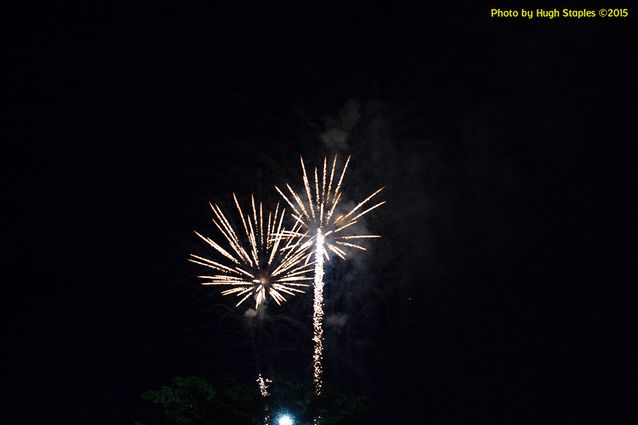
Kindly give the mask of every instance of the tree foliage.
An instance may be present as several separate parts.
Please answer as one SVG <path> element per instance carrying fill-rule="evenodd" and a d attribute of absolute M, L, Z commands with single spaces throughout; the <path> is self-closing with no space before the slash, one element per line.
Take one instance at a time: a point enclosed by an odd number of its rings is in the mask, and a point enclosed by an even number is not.
<path fill-rule="evenodd" d="M 263 424 L 266 410 L 271 418 L 271 425 L 276 423 L 274 418 L 284 413 L 294 416 L 298 425 L 313 424 L 314 418 L 321 418 L 320 425 L 353 425 L 365 423 L 365 417 L 370 409 L 365 398 L 341 393 L 327 384 L 321 398 L 314 397 L 310 383 L 301 383 L 290 378 L 281 376 L 274 377 L 271 389 L 271 396 L 266 400 L 260 398 L 256 386 L 248 386 L 233 379 L 225 379 L 214 387 L 207 380 L 199 377 L 190 376 L 173 378 L 172 383 L 158 389 L 145 392 L 141 397 L 162 407 L 169 425 L 244 425 L 254 425 Z"/>

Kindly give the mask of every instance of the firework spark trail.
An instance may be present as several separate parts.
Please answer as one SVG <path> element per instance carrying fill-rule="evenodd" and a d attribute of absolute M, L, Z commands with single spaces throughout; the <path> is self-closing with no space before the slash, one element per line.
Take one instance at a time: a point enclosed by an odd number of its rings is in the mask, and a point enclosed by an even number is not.
<path fill-rule="evenodd" d="M 360 218 L 384 204 L 385 201 L 379 202 L 354 215 L 385 188 L 381 187 L 346 213 L 335 215 L 342 197 L 341 187 L 350 159 L 349 155 L 339 176 L 335 181 L 335 174 L 338 155 L 334 155 L 327 180 L 328 158 L 324 157 L 323 166 L 320 174 L 318 167 L 314 167 L 314 182 L 310 182 L 303 159 L 300 157 L 304 194 L 296 193 L 287 182 L 288 196 L 277 185 L 275 188 L 292 210 L 291 216 L 295 219 L 297 230 L 287 232 L 287 236 L 309 239 L 303 246 L 314 245 L 315 268 L 314 286 L 313 339 L 315 345 L 313 358 L 315 393 L 320 396 L 322 389 L 323 318 L 323 261 L 330 259 L 328 251 L 342 259 L 346 259 L 347 253 L 342 247 L 352 248 L 364 251 L 368 249 L 354 242 L 358 239 L 380 238 L 380 235 L 371 235 L 345 234 L 346 228 L 351 230 Z M 304 264 L 308 264 L 313 252 L 309 252 L 306 257 Z M 314 191 L 310 187 L 314 184 Z M 302 201 L 305 196 L 307 202 Z M 299 232 L 305 230 L 304 234 Z"/>
<path fill-rule="evenodd" d="M 268 391 L 269 384 L 273 382 L 269 379 L 263 377 L 261 373 L 260 373 L 256 381 L 258 384 L 260 394 L 262 398 L 266 398 L 270 396 L 270 394 Z"/>
<path fill-rule="evenodd" d="M 256 381 L 258 385 L 261 397 L 265 400 L 271 395 L 268 389 L 272 382 L 270 379 L 264 378 L 260 372 Z M 263 425 L 270 425 L 270 408 L 268 403 L 265 403 L 263 407 L 264 409 L 264 416 Z"/>
<path fill-rule="evenodd" d="M 189 261 L 214 270 L 215 274 L 197 277 L 204 279 L 203 285 L 223 286 L 230 287 L 220 292 L 223 296 L 233 295 L 240 298 L 235 307 L 238 307 L 253 295 L 256 311 L 269 296 L 279 305 L 287 299 L 282 295 L 293 295 L 305 292 L 301 289 L 309 286 L 305 281 L 314 280 L 306 275 L 312 271 L 312 264 L 304 263 L 311 245 L 305 242 L 305 234 L 301 234 L 301 224 L 296 224 L 290 231 L 284 228 L 285 209 L 277 205 L 274 212 L 267 212 L 266 228 L 264 225 L 264 210 L 261 202 L 256 206 L 254 196 L 251 196 L 251 211 L 244 213 L 234 193 L 234 203 L 242 223 L 243 233 L 237 232 L 220 207 L 216 204 L 210 204 L 213 214 L 212 221 L 223 237 L 223 243 L 219 243 L 197 232 L 194 233 L 217 253 L 219 258 L 211 259 L 191 254 Z"/>
<path fill-rule="evenodd" d="M 323 267 L 324 261 L 324 237 L 320 228 L 317 230 L 315 254 L 314 300 L 313 305 L 313 341 L 315 345 L 313 355 L 313 381 L 317 395 L 321 394 L 322 388 L 322 380 L 323 332 L 323 318 L 324 314 L 323 307 L 323 289 L 324 285 L 323 280 L 324 271 Z"/>

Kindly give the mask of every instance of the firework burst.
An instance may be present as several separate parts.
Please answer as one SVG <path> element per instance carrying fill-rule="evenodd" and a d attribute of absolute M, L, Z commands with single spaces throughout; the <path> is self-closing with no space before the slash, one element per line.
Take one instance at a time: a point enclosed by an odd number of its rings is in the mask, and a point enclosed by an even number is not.
<path fill-rule="evenodd" d="M 308 285 L 305 281 L 314 280 L 306 275 L 312 271 L 313 264 L 308 264 L 308 249 L 312 245 L 308 243 L 299 223 L 289 230 L 284 229 L 285 210 L 277 204 L 274 212 L 265 211 L 261 202 L 257 206 L 254 198 L 251 194 L 251 207 L 245 215 L 234 193 L 234 203 L 240 218 L 243 231 L 237 231 L 217 204 L 210 203 L 213 214 L 212 220 L 223 237 L 221 244 L 197 232 L 196 235 L 211 247 L 216 255 L 213 259 L 191 254 L 189 261 L 206 267 L 214 271 L 213 275 L 197 276 L 204 280 L 201 284 L 228 287 L 220 293 L 225 296 L 235 295 L 239 300 L 236 304 L 237 308 L 252 296 L 255 301 L 256 310 L 270 297 L 279 305 L 286 300 L 285 295 L 294 295 L 303 292 Z"/>
<path fill-rule="evenodd" d="M 383 186 L 346 212 L 340 212 L 339 204 L 342 200 L 341 186 L 350 160 L 348 156 L 337 180 L 335 176 L 337 161 L 336 154 L 329 168 L 327 158 L 324 157 L 322 168 L 314 167 L 314 185 L 306 170 L 303 158 L 300 158 L 305 194 L 296 193 L 287 182 L 288 196 L 278 186 L 274 187 L 294 212 L 292 216 L 298 229 L 285 232 L 287 236 L 305 239 L 314 246 L 314 250 L 308 253 L 304 263 L 308 264 L 313 253 L 315 258 L 313 317 L 313 341 L 315 346 L 313 356 L 313 378 L 316 394 L 320 396 L 322 389 L 323 321 L 323 290 L 324 260 L 330 260 L 330 252 L 342 259 L 346 258 L 348 248 L 367 251 L 358 241 L 382 236 L 371 234 L 352 234 L 353 226 L 364 216 L 385 203 L 385 200 L 369 206 L 370 201 L 383 190 Z"/>
<path fill-rule="evenodd" d="M 329 260 L 329 251 L 342 259 L 346 258 L 347 254 L 345 249 L 350 248 L 366 251 L 367 249 L 359 244 L 358 240 L 382 237 L 378 235 L 368 234 L 363 235 L 349 233 L 351 226 L 355 225 L 364 216 L 385 203 L 385 200 L 366 208 L 369 202 L 385 188 L 380 188 L 355 206 L 346 213 L 338 213 L 338 207 L 342 199 L 341 186 L 351 157 L 348 157 L 338 179 L 335 179 L 335 175 L 337 163 L 337 155 L 335 155 L 331 166 L 329 167 L 325 156 L 321 172 L 316 166 L 314 170 L 314 192 L 311 179 L 309 179 L 303 159 L 300 157 L 305 194 L 300 194 L 294 191 L 289 184 L 285 184 L 289 192 L 288 197 L 277 185 L 275 188 L 293 210 L 292 216 L 296 221 L 307 233 L 303 235 L 297 232 L 288 232 L 291 236 L 306 237 L 309 233 L 317 240 L 317 231 L 321 228 L 326 248 L 324 255 L 325 259 Z"/>

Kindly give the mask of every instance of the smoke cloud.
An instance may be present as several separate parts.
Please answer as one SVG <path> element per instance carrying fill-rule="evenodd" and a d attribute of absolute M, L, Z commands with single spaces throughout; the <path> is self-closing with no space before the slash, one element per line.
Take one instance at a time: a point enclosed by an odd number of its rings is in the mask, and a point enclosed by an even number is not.
<path fill-rule="evenodd" d="M 244 315 L 247 319 L 251 319 L 257 316 L 257 311 L 251 308 L 250 308 L 245 311 Z"/>
<path fill-rule="evenodd" d="M 330 119 L 326 122 L 326 131 L 320 137 L 327 148 L 332 149 L 344 150 L 348 148 L 347 142 L 351 132 L 357 124 L 362 115 L 359 113 L 360 103 L 353 99 L 347 101 L 339 112 L 338 117 Z"/>
<path fill-rule="evenodd" d="M 340 328 L 344 326 L 347 322 L 347 314 L 342 314 L 337 313 L 327 316 L 326 321 L 326 325 L 329 327 Z"/>

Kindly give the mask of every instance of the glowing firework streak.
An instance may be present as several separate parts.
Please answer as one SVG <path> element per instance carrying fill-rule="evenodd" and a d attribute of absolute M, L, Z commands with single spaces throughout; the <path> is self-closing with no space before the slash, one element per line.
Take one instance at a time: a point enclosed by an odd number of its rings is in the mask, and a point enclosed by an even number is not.
<path fill-rule="evenodd" d="M 324 257 L 324 238 L 321 229 L 317 229 L 315 249 L 315 266 L 314 289 L 313 316 L 313 340 L 314 344 L 313 361 L 313 379 L 316 395 L 321 394 L 322 388 L 322 378 L 323 332 L 322 326 L 324 313 L 323 308 L 323 289 L 324 285 L 323 281 L 324 269 L 323 271 Z"/>
<path fill-rule="evenodd" d="M 272 382 L 270 379 L 264 378 L 260 373 L 256 381 L 258 384 L 259 389 L 261 397 L 263 398 L 267 398 L 271 394 L 267 391 L 269 386 Z"/>
<path fill-rule="evenodd" d="M 277 204 L 274 213 L 265 211 L 261 202 L 257 209 L 253 195 L 251 198 L 251 211 L 244 213 L 234 193 L 234 200 L 244 233 L 238 233 L 218 205 L 210 203 L 213 213 L 212 221 L 223 237 L 223 243 L 218 243 L 212 239 L 195 232 L 197 236 L 213 248 L 219 258 L 211 259 L 192 254 L 188 260 L 213 270 L 213 275 L 197 276 L 204 280 L 203 285 L 223 286 L 230 287 L 220 292 L 223 296 L 234 295 L 240 299 L 235 306 L 238 307 L 253 295 L 255 302 L 255 310 L 259 308 L 269 295 L 278 305 L 287 300 L 284 295 L 293 295 L 304 292 L 301 288 L 308 287 L 307 281 L 313 279 L 306 275 L 312 271 L 312 265 L 305 261 L 310 246 L 299 231 L 301 224 L 296 224 L 290 231 L 283 228 L 285 210 Z"/>
<path fill-rule="evenodd" d="M 268 398 L 271 395 L 268 391 L 269 384 L 273 382 L 269 379 L 265 379 L 260 373 L 256 381 L 258 385 L 261 397 L 264 399 Z M 268 404 L 264 404 L 264 418 L 263 425 L 270 425 L 270 412 Z"/>
<path fill-rule="evenodd" d="M 322 169 L 314 168 L 314 183 L 309 179 L 303 159 L 300 157 L 305 193 L 297 193 L 286 183 L 289 195 L 275 185 L 276 189 L 293 211 L 292 216 L 306 233 L 302 234 L 294 231 L 287 233 L 292 237 L 308 238 L 310 243 L 316 245 L 314 250 L 315 260 L 313 330 L 313 340 L 315 344 L 313 358 L 315 394 L 320 395 L 322 390 L 323 317 L 323 262 L 330 259 L 328 251 L 343 259 L 347 256 L 346 249 L 351 248 L 366 251 L 365 247 L 359 244 L 358 240 L 381 237 L 378 235 L 349 234 L 346 229 L 351 232 L 362 217 L 385 203 L 385 200 L 366 208 L 369 202 L 384 189 L 379 189 L 360 202 L 347 212 L 341 212 L 338 207 L 342 197 L 341 186 L 350 160 L 348 156 L 339 178 L 335 179 L 337 156 L 335 154 L 328 174 L 327 158 L 324 157 Z M 309 252 L 306 259 L 306 265 L 313 253 Z M 306 236 L 316 232 L 315 236 Z"/>

